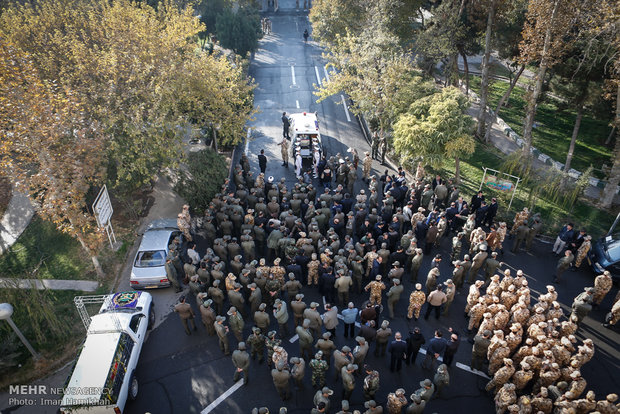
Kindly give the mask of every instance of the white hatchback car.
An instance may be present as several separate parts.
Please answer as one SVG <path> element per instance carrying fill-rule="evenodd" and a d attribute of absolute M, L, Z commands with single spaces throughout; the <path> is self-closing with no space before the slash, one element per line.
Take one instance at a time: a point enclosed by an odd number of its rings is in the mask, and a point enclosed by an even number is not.
<path fill-rule="evenodd" d="M 135 289 L 141 289 L 167 287 L 171 285 L 165 270 L 165 263 L 168 252 L 168 246 L 172 243 L 174 239 L 182 234 L 178 227 L 175 219 L 160 219 L 154 221 L 149 224 L 143 236 L 137 253 L 134 260 L 131 272 L 130 281 L 130 286 Z"/>

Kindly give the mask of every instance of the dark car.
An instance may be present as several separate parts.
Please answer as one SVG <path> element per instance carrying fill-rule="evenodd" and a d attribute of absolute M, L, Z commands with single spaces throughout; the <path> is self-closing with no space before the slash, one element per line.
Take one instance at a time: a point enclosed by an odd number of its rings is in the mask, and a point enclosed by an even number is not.
<path fill-rule="evenodd" d="M 609 270 L 613 279 L 617 281 L 620 280 L 620 232 L 614 232 L 616 226 L 620 221 L 620 213 L 619 213 L 607 234 L 594 242 L 588 256 L 589 259 L 594 271 L 598 274 L 602 274 L 605 270 Z"/>

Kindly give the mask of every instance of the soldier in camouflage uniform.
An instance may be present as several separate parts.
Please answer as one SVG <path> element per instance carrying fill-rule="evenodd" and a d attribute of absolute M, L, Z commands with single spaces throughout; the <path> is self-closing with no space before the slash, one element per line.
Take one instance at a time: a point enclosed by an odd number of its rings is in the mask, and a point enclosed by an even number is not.
<path fill-rule="evenodd" d="M 488 371 L 489 375 L 495 375 L 499 371 L 503 364 L 507 364 L 506 361 L 509 360 L 512 366 L 512 360 L 507 359 L 510 355 L 510 350 L 507 346 L 506 341 L 501 341 L 499 346 L 492 354 L 489 359 L 489 364 Z M 508 377 L 509 379 L 514 373 L 514 366 L 512 371 Z"/>
<path fill-rule="evenodd" d="M 587 235 L 584 239 L 584 241 L 579 248 L 576 253 L 576 257 L 574 267 L 575 265 L 575 269 L 580 267 L 582 262 L 587 256 L 587 255 L 591 248 L 591 236 Z"/>
<path fill-rule="evenodd" d="M 265 340 L 265 336 L 261 334 L 261 330 L 257 327 L 252 327 L 252 334 L 249 335 L 246 341 L 246 343 L 250 345 L 250 351 L 252 359 L 255 359 L 258 355 L 258 363 L 262 364 L 264 357 Z"/>
<path fill-rule="evenodd" d="M 460 258 L 462 247 L 462 233 L 458 233 L 457 236 L 453 237 L 452 242 L 451 261 L 453 262 L 459 260 L 460 260 Z"/>
<path fill-rule="evenodd" d="M 441 396 L 441 392 L 444 387 L 449 386 L 450 378 L 446 364 L 441 364 L 438 368 L 433 380 L 435 387 L 436 392 L 435 397 L 436 398 Z"/>
<path fill-rule="evenodd" d="M 372 166 L 372 157 L 371 157 L 369 152 L 365 152 L 365 157 L 362 164 L 363 164 L 362 168 L 363 172 L 363 180 L 367 183 L 368 183 Z"/>
<path fill-rule="evenodd" d="M 513 226 L 510 232 L 511 235 L 514 235 L 518 227 L 525 223 L 529 220 L 529 212 L 527 207 L 524 207 L 522 211 L 516 213 Z"/>
<path fill-rule="evenodd" d="M 267 349 L 267 363 L 269 368 L 273 367 L 272 366 L 272 360 L 275 346 L 279 346 L 281 344 L 281 340 L 276 338 L 276 331 L 269 331 L 267 334 L 267 338 L 265 342 Z"/>
<path fill-rule="evenodd" d="M 446 301 L 444 304 L 444 308 L 442 313 L 443 315 L 447 315 L 449 309 L 454 299 L 456 292 L 456 287 L 452 280 L 448 279 L 445 283 L 445 289 Z"/>
<path fill-rule="evenodd" d="M 378 371 L 374 370 L 369 366 L 365 364 L 364 369 L 366 376 L 363 382 L 363 392 L 365 401 L 374 400 L 376 392 L 378 391 L 380 384 L 380 379 Z"/>
<path fill-rule="evenodd" d="M 302 358 L 294 357 L 290 360 L 291 364 L 291 375 L 294 380 L 298 390 L 302 390 L 304 388 L 303 384 L 303 380 L 305 375 L 305 360 Z"/>
<path fill-rule="evenodd" d="M 417 321 L 420 315 L 422 305 L 426 302 L 426 296 L 422 289 L 422 285 L 418 282 L 415 287 L 417 289 L 410 294 L 408 311 L 407 318 L 410 319 L 413 317 Z"/>
<path fill-rule="evenodd" d="M 325 375 L 328 368 L 327 362 L 322 359 L 323 355 L 321 351 L 318 351 L 315 355 L 314 359 L 311 360 L 309 364 L 312 370 L 312 387 L 320 389 L 325 386 Z"/>
<path fill-rule="evenodd" d="M 508 407 L 516 402 L 517 398 L 514 384 L 510 383 L 506 383 L 498 392 L 495 397 L 495 405 L 497 414 L 503 414 Z"/>
<path fill-rule="evenodd" d="M 381 305 L 382 299 L 382 290 L 386 289 L 385 284 L 381 280 L 381 275 L 376 275 L 375 280 L 368 283 L 364 289 L 366 291 L 370 290 L 370 298 L 369 300 L 372 305 L 376 304 Z"/>
<path fill-rule="evenodd" d="M 512 380 L 511 382 L 515 384 L 516 391 L 520 391 L 524 389 L 529 382 L 533 379 L 534 374 L 529 364 L 523 361 L 522 360 L 521 364 L 521 370 L 517 371 L 513 374 Z"/>
<path fill-rule="evenodd" d="M 613 283 L 609 271 L 605 269 L 604 273 L 596 277 L 594 283 L 594 287 L 595 291 L 593 295 L 593 299 L 592 302 L 594 307 L 598 307 L 606 295 L 611 289 Z"/>
<path fill-rule="evenodd" d="M 277 345 L 273 347 L 272 363 L 273 361 L 274 365 L 275 366 L 282 365 L 284 370 L 289 370 L 288 359 L 288 354 L 281 345 Z"/>
<path fill-rule="evenodd" d="M 407 400 L 405 396 L 405 389 L 399 388 L 394 393 L 390 393 L 387 398 L 387 410 L 389 414 L 401 414 L 403 407 L 407 404 Z"/>
<path fill-rule="evenodd" d="M 316 253 L 312 253 L 312 257 L 311 255 L 312 260 L 308 263 L 307 268 L 308 266 L 308 285 L 309 287 L 313 283 L 316 287 L 318 284 L 318 270 L 320 265 L 320 261 L 316 259 L 318 258 L 317 257 Z"/>

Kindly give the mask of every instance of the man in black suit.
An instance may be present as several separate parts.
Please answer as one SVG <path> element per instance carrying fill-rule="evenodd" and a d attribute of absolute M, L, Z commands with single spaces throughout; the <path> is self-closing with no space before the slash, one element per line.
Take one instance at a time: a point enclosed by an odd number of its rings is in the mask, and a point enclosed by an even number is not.
<path fill-rule="evenodd" d="M 393 372 L 395 371 L 400 372 L 402 367 L 402 361 L 406 358 L 407 348 L 407 343 L 402 340 L 402 336 L 400 332 L 395 332 L 395 340 L 391 342 L 388 346 L 388 351 L 391 353 L 390 371 Z"/>
<path fill-rule="evenodd" d="M 486 214 L 486 216 L 484 222 L 487 226 L 491 227 L 493 225 L 494 217 L 496 216 L 498 209 L 498 205 L 497 200 L 494 196 L 491 201 L 491 203 L 488 207 Z"/>
<path fill-rule="evenodd" d="M 260 153 L 258 156 L 258 160 L 260 169 L 263 174 L 265 173 L 267 164 L 267 159 L 265 155 L 264 154 L 264 149 L 261 149 Z"/>
<path fill-rule="evenodd" d="M 470 205 L 471 212 L 474 213 L 481 205 L 484 198 L 482 191 L 480 191 L 475 195 L 473 196 Z"/>
<path fill-rule="evenodd" d="M 486 218 L 486 216 L 489 206 L 487 206 L 486 201 L 482 200 L 480 206 L 476 209 L 475 214 L 475 219 L 476 227 L 481 227 L 483 223 Z"/>

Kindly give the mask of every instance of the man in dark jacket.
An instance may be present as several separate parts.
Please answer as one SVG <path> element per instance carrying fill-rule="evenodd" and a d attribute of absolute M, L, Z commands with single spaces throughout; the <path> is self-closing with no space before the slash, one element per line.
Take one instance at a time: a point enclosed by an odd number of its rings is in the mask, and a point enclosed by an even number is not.
<path fill-rule="evenodd" d="M 415 365 L 415 361 L 418 353 L 421 347 L 421 345 L 425 343 L 425 339 L 421 333 L 419 328 L 415 327 L 413 331 L 410 332 L 406 342 L 407 342 L 407 356 L 405 361 L 408 366 L 412 363 Z"/>
<path fill-rule="evenodd" d="M 407 351 L 407 343 L 402 340 L 402 336 L 400 332 L 395 332 L 395 340 L 391 342 L 388 346 L 388 351 L 391 353 L 390 371 L 393 372 L 395 371 L 400 372 L 402 365 L 402 361 L 405 359 Z"/>
<path fill-rule="evenodd" d="M 481 205 L 484 198 L 482 191 L 480 191 L 475 195 L 473 196 L 469 205 L 472 213 L 476 213 L 475 212 Z"/>
<path fill-rule="evenodd" d="M 265 173 L 267 164 L 267 159 L 265 155 L 264 154 L 264 149 L 261 149 L 260 153 L 258 156 L 258 160 L 260 169 L 263 174 Z"/>
<path fill-rule="evenodd" d="M 286 112 L 283 112 L 282 118 L 283 128 L 283 136 L 288 139 L 290 139 L 289 129 L 290 127 L 290 121 L 287 115 L 286 116 Z"/>
<path fill-rule="evenodd" d="M 492 198 L 491 203 L 488 207 L 484 221 L 484 222 L 487 226 L 491 227 L 493 223 L 498 210 L 498 205 L 496 197 Z"/>
<path fill-rule="evenodd" d="M 436 329 L 434 338 L 430 340 L 426 350 L 426 356 L 422 366 L 424 368 L 431 371 L 434 371 L 434 364 L 438 357 L 443 354 L 445 350 L 447 345 L 446 340 L 442 336 L 442 332 Z"/>
<path fill-rule="evenodd" d="M 452 362 L 460 344 L 460 340 L 457 332 L 451 329 L 450 327 L 451 337 L 447 343 L 443 358 L 443 362 L 449 367 L 451 366 Z"/>

